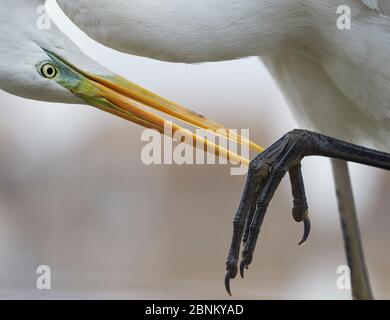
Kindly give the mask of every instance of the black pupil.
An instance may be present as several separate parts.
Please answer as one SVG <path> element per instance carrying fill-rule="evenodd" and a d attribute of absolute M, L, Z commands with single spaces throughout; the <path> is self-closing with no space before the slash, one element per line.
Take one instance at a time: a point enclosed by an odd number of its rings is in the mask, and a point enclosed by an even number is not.
<path fill-rule="evenodd" d="M 47 74 L 50 76 L 54 74 L 54 69 L 52 67 L 48 67 L 50 68 L 47 68 Z"/>

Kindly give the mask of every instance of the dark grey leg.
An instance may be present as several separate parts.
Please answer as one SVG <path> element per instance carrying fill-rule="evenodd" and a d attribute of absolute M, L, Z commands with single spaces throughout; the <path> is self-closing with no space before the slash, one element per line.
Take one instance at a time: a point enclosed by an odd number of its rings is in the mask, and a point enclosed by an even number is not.
<path fill-rule="evenodd" d="M 332 163 L 339 209 L 342 231 L 347 260 L 351 273 L 352 296 L 354 300 L 372 300 L 373 296 L 366 267 L 365 257 L 360 235 L 360 232 L 352 186 L 347 162 L 341 160 L 333 159 Z"/>
<path fill-rule="evenodd" d="M 247 181 L 241 201 L 233 222 L 233 239 L 226 263 L 225 287 L 230 294 L 230 280 L 236 277 L 238 269 L 238 262 L 241 238 L 244 243 L 240 268 L 241 276 L 251 263 L 260 230 L 268 205 L 285 174 L 289 171 L 294 202 L 293 213 L 295 221 L 304 221 L 304 235 L 301 243 L 305 241 L 310 231 L 310 222 L 308 218 L 306 198 L 300 166 L 301 161 L 304 157 L 315 155 L 355 162 L 384 169 L 390 170 L 390 154 L 366 148 L 313 132 L 305 130 L 293 130 L 287 134 L 258 156 L 252 161 L 249 168 Z"/>

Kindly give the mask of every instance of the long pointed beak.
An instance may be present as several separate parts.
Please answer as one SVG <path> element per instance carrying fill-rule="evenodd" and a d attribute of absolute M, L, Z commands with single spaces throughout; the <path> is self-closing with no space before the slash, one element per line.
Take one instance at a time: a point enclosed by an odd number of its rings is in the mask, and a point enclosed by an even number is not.
<path fill-rule="evenodd" d="M 101 76 L 90 74 L 67 62 L 53 53 L 45 50 L 50 58 L 54 61 L 63 73 L 63 77 L 56 81 L 90 104 L 100 109 L 150 129 L 155 129 L 164 134 L 168 134 L 173 137 L 176 132 L 180 131 L 180 136 L 185 138 L 185 143 L 191 141 L 194 147 L 201 148 L 207 152 L 213 152 L 216 156 L 224 158 L 231 161 L 243 164 L 249 164 L 249 160 L 206 139 L 187 130 L 180 126 L 168 121 L 157 114 L 159 112 L 186 123 L 194 127 L 210 131 L 214 134 L 235 142 L 240 145 L 248 147 L 258 152 L 262 152 L 264 149 L 258 145 L 244 137 L 235 133 L 224 126 L 206 118 L 176 103 L 170 101 L 119 76 Z"/>
<path fill-rule="evenodd" d="M 145 105 L 162 112 L 174 118 L 189 124 L 195 127 L 211 131 L 216 134 L 237 142 L 248 144 L 252 149 L 261 152 L 265 150 L 255 143 L 239 135 L 233 134 L 231 131 L 228 135 L 229 129 L 220 124 L 208 119 L 201 115 L 174 102 L 168 100 L 119 76 L 109 79 L 91 75 L 88 75 L 89 79 L 94 81 L 141 104 Z"/>
<path fill-rule="evenodd" d="M 206 118 L 203 116 L 178 104 L 168 100 L 121 77 L 110 78 L 110 79 L 88 74 L 84 74 L 93 84 L 96 87 L 103 98 L 110 102 L 111 106 L 103 105 L 96 105 L 98 108 L 148 128 L 156 129 L 163 134 L 167 133 L 166 126 L 170 124 L 165 119 L 150 111 L 159 111 L 167 115 L 184 122 L 194 127 L 210 131 L 214 134 L 235 142 L 241 145 L 248 145 L 251 149 L 261 152 L 265 149 L 246 138 L 234 133 L 226 127 Z M 242 157 L 235 153 L 225 149 L 189 131 L 178 125 L 171 123 L 168 131 L 173 135 L 178 131 L 192 141 L 194 146 L 203 148 L 206 151 L 212 149 L 216 156 L 220 157 L 243 164 L 248 164 L 249 160 Z"/>

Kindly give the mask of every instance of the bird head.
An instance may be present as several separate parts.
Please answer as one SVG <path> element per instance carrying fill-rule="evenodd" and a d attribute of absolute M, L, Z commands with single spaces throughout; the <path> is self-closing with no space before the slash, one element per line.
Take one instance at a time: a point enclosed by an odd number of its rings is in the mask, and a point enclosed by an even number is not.
<path fill-rule="evenodd" d="M 31 99 L 53 102 L 88 104 L 115 115 L 150 129 L 155 129 L 164 134 L 166 130 L 166 120 L 157 114 L 159 112 L 196 127 L 207 130 L 229 133 L 227 129 L 221 125 L 180 105 L 170 101 L 115 74 L 90 58 L 85 54 L 53 23 L 49 30 L 39 30 L 34 23 L 26 24 L 26 19 L 20 19 L 21 14 L 16 15 L 20 21 L 20 26 L 13 20 L 0 20 L 0 44 L 0 88 L 13 94 Z M 171 124 L 170 132 L 174 133 L 180 130 L 183 135 L 190 137 L 194 145 L 201 146 L 205 149 L 211 148 L 218 155 L 241 163 L 248 161 L 234 153 L 219 147 L 176 124 Z M 261 148 L 238 135 L 229 135 L 229 139 L 243 143 L 248 143 L 255 148 Z M 10 23 L 14 28 L 5 29 Z M 16 0 L 16 3 L 27 3 L 23 1 Z M 6 0 L 6 4 L 12 5 L 10 1 Z"/>

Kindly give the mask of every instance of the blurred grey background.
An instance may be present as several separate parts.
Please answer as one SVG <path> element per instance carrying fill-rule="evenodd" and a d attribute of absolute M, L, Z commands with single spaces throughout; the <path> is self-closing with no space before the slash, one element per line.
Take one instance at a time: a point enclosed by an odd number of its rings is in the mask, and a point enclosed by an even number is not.
<path fill-rule="evenodd" d="M 225 260 L 231 237 L 232 218 L 239 201 L 246 177 L 230 175 L 229 166 L 178 166 L 172 165 L 146 166 L 141 162 L 140 153 L 144 145 L 140 140 L 142 128 L 87 106 L 60 105 L 25 100 L 0 91 L 2 116 L 0 120 L 0 298 L 77 298 L 128 299 L 227 298 L 223 285 Z M 312 236 L 303 247 L 297 245 L 302 233 L 302 225 L 295 223 L 291 216 L 291 198 L 289 186 L 285 180 L 272 202 L 265 220 L 255 258 L 244 280 L 235 280 L 232 284 L 234 298 L 263 299 L 350 299 L 351 292 L 337 290 L 337 266 L 346 264 L 329 160 L 309 158 L 304 160 L 304 172 L 312 222 Z M 196 65 L 171 64 L 128 56 L 103 47 L 89 39 L 66 20 L 56 7 L 51 6 L 56 21 L 90 56 L 114 71 L 175 101 L 179 102 L 232 128 L 251 128 L 251 138 L 265 147 L 295 126 L 282 96 L 258 59 L 254 58 L 231 62 Z M 379 170 L 353 165 L 352 172 L 366 256 L 375 297 L 390 298 L 390 280 L 388 276 L 390 257 L 388 250 L 390 219 L 390 174 Z M 36 267 L 47 264 L 52 269 L 52 288 L 49 292 L 36 290 Z"/>

